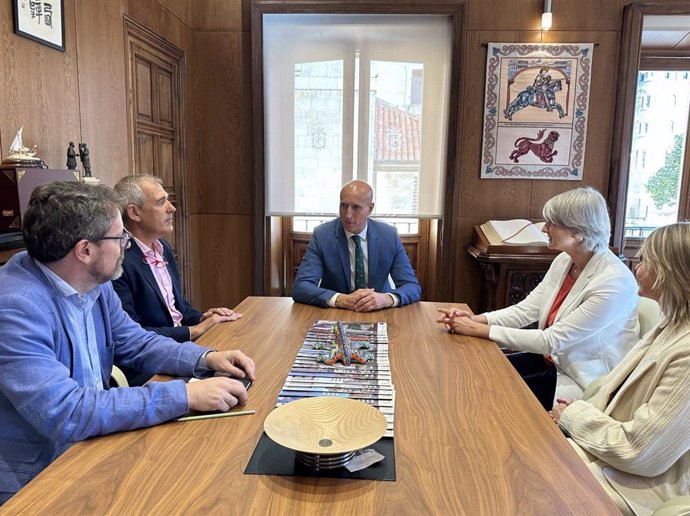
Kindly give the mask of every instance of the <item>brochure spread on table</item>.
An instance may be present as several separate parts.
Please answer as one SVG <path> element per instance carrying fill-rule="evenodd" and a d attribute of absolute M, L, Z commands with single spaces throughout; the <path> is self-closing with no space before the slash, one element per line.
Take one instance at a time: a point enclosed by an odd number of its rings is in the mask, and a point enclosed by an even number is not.
<path fill-rule="evenodd" d="M 393 437 L 395 390 L 391 380 L 391 374 L 388 354 L 387 323 L 377 322 L 364 323 L 318 320 L 310 328 L 277 400 L 277 406 L 305 397 L 326 396 L 341 396 L 359 400 L 372 405 L 383 413 L 388 423 L 386 437 Z"/>

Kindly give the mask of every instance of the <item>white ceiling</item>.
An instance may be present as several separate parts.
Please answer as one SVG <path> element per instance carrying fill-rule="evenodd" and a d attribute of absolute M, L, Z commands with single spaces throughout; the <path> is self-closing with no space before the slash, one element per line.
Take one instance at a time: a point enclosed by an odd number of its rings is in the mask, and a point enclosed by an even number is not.
<path fill-rule="evenodd" d="M 642 49 L 663 49 L 690 50 L 690 16 L 659 15 L 655 16 L 645 16 L 643 22 Z"/>

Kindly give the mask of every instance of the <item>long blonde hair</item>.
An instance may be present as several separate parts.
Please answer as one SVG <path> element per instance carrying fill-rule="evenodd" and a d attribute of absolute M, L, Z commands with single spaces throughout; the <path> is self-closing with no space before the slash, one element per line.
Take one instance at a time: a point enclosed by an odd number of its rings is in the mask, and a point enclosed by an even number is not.
<path fill-rule="evenodd" d="M 659 303 L 667 324 L 678 325 L 690 322 L 690 222 L 680 222 L 655 229 L 648 237 L 640 250 L 640 257 L 656 274 L 656 280 L 653 287 L 660 293 Z"/>

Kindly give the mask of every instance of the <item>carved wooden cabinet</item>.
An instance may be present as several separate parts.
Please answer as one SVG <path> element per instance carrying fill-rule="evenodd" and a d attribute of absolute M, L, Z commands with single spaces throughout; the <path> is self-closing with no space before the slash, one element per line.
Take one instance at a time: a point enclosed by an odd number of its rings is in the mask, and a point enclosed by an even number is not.
<path fill-rule="evenodd" d="M 475 225 L 473 242 L 467 246 L 466 250 L 474 259 L 481 272 L 483 288 L 482 311 L 489 311 L 503 308 L 517 303 L 526 297 L 529 292 L 534 289 L 541 280 L 559 251 L 542 246 L 490 245 L 479 227 Z"/>

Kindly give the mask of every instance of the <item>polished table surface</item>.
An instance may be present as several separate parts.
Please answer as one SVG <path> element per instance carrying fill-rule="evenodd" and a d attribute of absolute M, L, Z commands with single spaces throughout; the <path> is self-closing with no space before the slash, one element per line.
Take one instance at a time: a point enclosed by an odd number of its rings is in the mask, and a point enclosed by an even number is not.
<path fill-rule="evenodd" d="M 235 309 L 245 314 L 241 321 L 217 325 L 200 340 L 203 345 L 219 349 L 242 349 L 257 362 L 257 377 L 245 408 L 257 410 L 255 415 L 188 422 L 172 422 L 151 428 L 98 437 L 73 446 L 4 506 L 0 511 L 15 514 L 147 514 L 216 512 L 220 514 L 496 514 L 613 514 L 617 512 L 601 487 L 511 367 L 502 352 L 490 341 L 451 335 L 435 322 L 437 303 L 424 303 L 366 314 L 294 304 L 291 299 L 249 297 Z M 308 328 L 317 319 L 388 322 L 389 353 L 396 394 L 395 439 L 397 482 L 242 474 L 248 462 Z"/>

